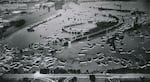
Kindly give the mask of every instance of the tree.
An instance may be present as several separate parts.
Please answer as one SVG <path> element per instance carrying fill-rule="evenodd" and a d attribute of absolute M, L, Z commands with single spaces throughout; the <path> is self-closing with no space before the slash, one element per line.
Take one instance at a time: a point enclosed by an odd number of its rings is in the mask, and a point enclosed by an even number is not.
<path fill-rule="evenodd" d="M 89 78 L 91 82 L 95 82 L 96 78 L 95 79 L 95 75 L 89 75 Z"/>
<path fill-rule="evenodd" d="M 12 21 L 10 23 L 11 25 L 17 27 L 23 26 L 26 22 L 24 19 L 18 19 L 20 20 Z"/>
<path fill-rule="evenodd" d="M 65 78 L 61 78 L 57 81 L 60 82 L 64 82 Z"/>
<path fill-rule="evenodd" d="M 24 78 L 23 77 L 22 82 L 30 82 L 32 81 L 28 78 Z"/>
<path fill-rule="evenodd" d="M 43 74 L 48 74 L 49 73 L 49 69 L 40 69 L 40 73 Z"/>
<path fill-rule="evenodd" d="M 73 78 L 73 82 L 77 82 L 77 77 L 73 77 L 72 80 Z"/>

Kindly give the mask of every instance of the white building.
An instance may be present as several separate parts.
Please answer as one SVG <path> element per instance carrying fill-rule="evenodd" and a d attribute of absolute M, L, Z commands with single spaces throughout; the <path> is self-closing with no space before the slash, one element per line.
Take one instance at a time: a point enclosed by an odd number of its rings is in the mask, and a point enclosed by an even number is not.
<path fill-rule="evenodd" d="M 5 26 L 9 26 L 10 25 L 10 21 L 9 20 L 5 20 L 1 18 L 0 19 L 0 28 L 4 28 Z"/>

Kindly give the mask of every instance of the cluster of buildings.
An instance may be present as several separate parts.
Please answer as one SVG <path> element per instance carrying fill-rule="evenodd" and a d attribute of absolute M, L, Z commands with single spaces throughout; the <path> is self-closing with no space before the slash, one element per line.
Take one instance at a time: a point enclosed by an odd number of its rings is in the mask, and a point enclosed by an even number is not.
<path fill-rule="evenodd" d="M 0 49 L 2 49 L 0 53 L 1 53 L 0 60 L 1 60 L 0 65 L 0 74 L 7 73 L 33 73 L 42 69 L 52 69 L 61 68 L 65 68 L 65 62 L 59 60 L 53 56 L 54 54 L 60 52 L 51 46 L 53 45 L 49 46 L 51 44 L 41 44 L 35 43 L 30 46 L 30 48 L 21 49 L 15 48 L 10 48 L 6 45 L 1 45 L 1 48 Z"/>
<path fill-rule="evenodd" d="M 1 18 L 0 19 L 0 37 L 1 39 L 2 35 L 6 28 L 10 26 L 10 21 L 9 20 L 5 20 Z"/>
<path fill-rule="evenodd" d="M 30 2 L 37 2 L 41 0 L 0 0 L 1 3 L 6 2 L 13 3 L 17 3 L 15 2 L 19 3 Z"/>
<path fill-rule="evenodd" d="M 0 5 L 2 11 L 3 10 L 14 10 L 19 9 L 23 10 L 28 9 L 28 8 L 27 4 L 22 3 L 20 4 L 15 3 L 11 4 L 5 4 L 1 6 Z"/>

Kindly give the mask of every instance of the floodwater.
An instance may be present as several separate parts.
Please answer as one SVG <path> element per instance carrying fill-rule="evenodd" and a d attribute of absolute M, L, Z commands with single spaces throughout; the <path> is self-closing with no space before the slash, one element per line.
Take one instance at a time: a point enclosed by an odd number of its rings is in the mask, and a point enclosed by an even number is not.
<path fill-rule="evenodd" d="M 52 37 L 56 36 L 61 37 L 69 37 L 71 36 L 65 33 L 62 33 L 61 29 L 64 24 L 64 23 L 60 22 L 65 18 L 61 17 L 59 18 L 57 18 L 37 27 L 36 27 L 34 32 L 27 32 L 27 28 L 24 28 L 14 33 L 8 37 L 3 40 L 3 42 L 8 44 L 8 46 L 13 47 L 23 48 L 28 47 L 29 44 L 36 42 L 42 42 L 47 41 L 42 38 L 45 37 Z M 98 2 L 81 3 L 80 6 L 81 7 L 77 9 L 80 11 L 81 11 L 80 8 L 82 9 L 83 6 L 85 8 L 91 6 L 99 7 L 110 8 L 115 8 L 113 9 L 118 8 L 118 9 L 121 7 L 116 6 L 117 4 L 121 4 L 122 6 L 121 8 L 124 9 L 133 9 L 133 10 L 135 9 L 142 10 L 146 11 L 146 7 L 142 4 L 138 2 L 119 2 L 107 1 L 104 1 L 100 2 L 96 3 Z M 78 17 L 81 18 L 83 17 Z M 37 17 L 38 19 L 38 16 Z"/>

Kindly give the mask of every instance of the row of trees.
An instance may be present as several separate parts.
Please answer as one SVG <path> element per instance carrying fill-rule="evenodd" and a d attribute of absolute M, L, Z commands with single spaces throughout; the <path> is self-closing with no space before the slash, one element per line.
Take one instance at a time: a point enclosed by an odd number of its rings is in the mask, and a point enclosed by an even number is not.
<path fill-rule="evenodd" d="M 97 27 L 90 30 L 89 33 L 93 33 L 98 31 L 104 29 L 108 28 L 117 24 L 117 22 L 109 21 L 110 22 L 104 21 L 100 22 L 98 22 L 96 23 Z"/>
<path fill-rule="evenodd" d="M 150 67 L 147 67 L 143 68 L 125 68 L 115 69 L 109 70 L 106 72 L 111 73 L 140 73 L 149 74 L 150 72 Z"/>
<path fill-rule="evenodd" d="M 71 73 L 76 74 L 80 74 L 81 72 L 78 68 L 77 70 L 73 69 L 65 69 L 61 68 L 58 68 L 54 69 L 40 69 L 40 73 L 45 74 L 53 73 L 54 74 L 66 74 Z"/>
<path fill-rule="evenodd" d="M 18 19 L 20 20 L 12 21 L 11 20 L 10 25 L 13 26 L 18 27 L 22 26 L 27 22 L 23 19 Z"/>

